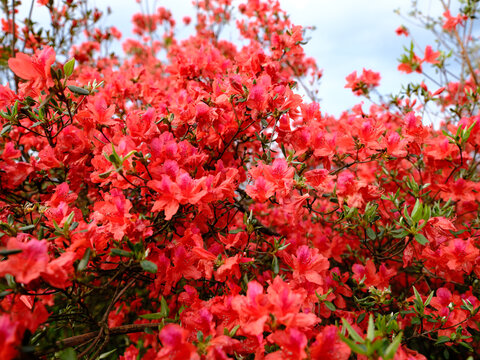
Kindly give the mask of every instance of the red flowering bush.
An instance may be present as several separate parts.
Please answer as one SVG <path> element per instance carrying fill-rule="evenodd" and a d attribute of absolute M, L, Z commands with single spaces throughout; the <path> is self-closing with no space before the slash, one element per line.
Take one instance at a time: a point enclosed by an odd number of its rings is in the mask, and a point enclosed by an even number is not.
<path fill-rule="evenodd" d="M 5 85 L 0 86 L 0 359 L 227 359 L 422 359 L 465 358 L 480 352 L 480 300 L 479 177 L 478 71 L 475 59 L 476 40 L 468 30 L 476 19 L 477 3 L 469 1 L 454 17 L 447 6 L 441 20 L 413 13 L 452 49 L 426 47 L 422 55 L 412 45 L 401 58 L 399 69 L 408 73 L 436 69 L 440 75 L 433 92 L 424 84 L 410 84 L 390 99 L 374 99 L 381 75 L 369 69 L 348 76 L 346 87 L 373 102 L 367 110 L 359 105 L 337 118 L 322 113 L 318 103 L 303 99 L 297 85 L 306 78 L 316 81 L 322 75 L 315 62 L 304 54 L 304 29 L 291 23 L 276 1 L 249 0 L 234 8 L 229 0 L 198 1 L 197 19 L 184 19 L 184 26 L 195 23 L 194 34 L 182 41 L 175 37 L 176 22 L 167 8 L 132 16 L 138 40 L 124 40 L 125 58 L 101 53 L 113 39 L 122 37 L 116 28 L 96 28 L 101 12 L 86 8 L 86 1 L 63 1 L 59 7 L 52 1 L 39 1 L 51 14 L 51 30 L 43 33 L 32 20 L 19 21 L 15 3 L 1 2 L 4 15 L 1 55 Z M 223 40 L 221 29 L 234 22 L 244 45 Z M 425 125 L 423 114 L 433 112 L 440 123 L 440 129 Z M 463 66 L 451 66 L 448 50 Z M 403 26 L 398 35 L 411 35 Z"/>

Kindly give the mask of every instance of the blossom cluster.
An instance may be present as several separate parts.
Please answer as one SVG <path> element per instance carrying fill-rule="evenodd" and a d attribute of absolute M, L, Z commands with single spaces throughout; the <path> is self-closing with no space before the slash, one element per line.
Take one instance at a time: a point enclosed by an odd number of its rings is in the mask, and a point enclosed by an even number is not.
<path fill-rule="evenodd" d="M 303 50 L 305 30 L 293 24 L 275 0 L 248 0 L 237 8 L 228 0 L 199 1 L 195 31 L 185 40 L 176 39 L 177 25 L 170 11 L 161 7 L 152 14 L 135 14 L 133 20 L 138 40 L 124 40 L 125 59 L 101 52 L 102 45 L 121 35 L 115 28 L 93 30 L 87 25 L 101 17 L 97 10 L 85 14 L 82 22 L 69 12 L 75 5 L 68 2 L 62 10 L 42 0 L 59 26 L 86 24 L 85 42 L 72 44 L 70 61 L 60 62 L 58 43 L 34 31 L 32 23 L 5 29 L 26 46 L 2 46 L 13 81 L 0 87 L 0 359 L 34 357 L 148 359 L 338 359 L 422 359 L 473 355 L 480 351 L 480 313 L 479 166 L 480 126 L 475 108 L 467 105 L 477 100 L 476 73 L 431 92 L 423 83 L 391 101 L 356 106 L 335 119 L 298 93 L 302 79 L 319 80 L 321 72 Z M 422 60 L 410 49 L 401 61 L 400 71 L 422 71 L 421 65 L 443 66 L 442 54 L 427 46 Z M 367 98 L 380 81 L 379 73 L 364 69 L 347 77 L 346 87 Z M 441 130 L 425 125 L 422 116 L 427 101 L 435 102 L 444 116 Z M 235 23 L 244 45 L 223 40 L 220 30 L 229 23 Z M 452 17 L 448 11 L 443 28 L 451 34 L 469 21 L 465 16 Z M 448 112 L 455 106 L 458 118 Z"/>

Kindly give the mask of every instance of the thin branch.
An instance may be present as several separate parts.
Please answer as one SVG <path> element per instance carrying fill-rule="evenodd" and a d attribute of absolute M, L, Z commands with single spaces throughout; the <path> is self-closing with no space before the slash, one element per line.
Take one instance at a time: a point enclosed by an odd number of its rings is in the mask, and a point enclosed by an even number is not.
<path fill-rule="evenodd" d="M 62 348 L 73 347 L 83 345 L 88 342 L 97 337 L 102 329 L 99 330 L 79 335 L 74 336 L 60 340 L 56 342 L 56 348 Z M 123 335 L 131 333 L 142 332 L 146 329 L 150 328 L 151 329 L 157 328 L 159 326 L 163 323 L 146 323 L 144 324 L 132 324 L 124 325 L 109 329 L 109 336 L 119 335 Z M 46 355 L 56 351 L 55 349 L 45 351 L 39 350 L 35 352 L 35 355 L 40 356 Z"/>

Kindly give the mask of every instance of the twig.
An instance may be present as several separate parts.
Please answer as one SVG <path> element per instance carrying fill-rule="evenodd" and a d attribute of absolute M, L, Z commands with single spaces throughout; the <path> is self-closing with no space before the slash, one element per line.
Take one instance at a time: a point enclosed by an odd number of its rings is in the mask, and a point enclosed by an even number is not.
<path fill-rule="evenodd" d="M 101 330 L 99 330 L 63 339 L 56 342 L 56 347 L 59 348 L 75 347 L 76 346 L 83 345 L 93 339 L 96 338 Z M 109 336 L 122 335 L 132 333 L 141 332 L 149 328 L 155 328 L 163 324 L 161 323 L 146 323 L 144 324 L 132 324 L 124 325 L 116 327 L 109 329 Z M 49 350 L 47 351 L 36 351 L 34 355 L 40 356 L 47 355 L 57 350 Z"/>

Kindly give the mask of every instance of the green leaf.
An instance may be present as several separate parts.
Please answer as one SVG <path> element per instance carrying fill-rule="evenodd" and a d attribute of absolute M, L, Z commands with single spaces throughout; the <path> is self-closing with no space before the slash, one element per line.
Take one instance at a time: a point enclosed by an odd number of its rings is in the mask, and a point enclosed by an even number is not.
<path fill-rule="evenodd" d="M 422 313 L 423 313 L 424 308 L 424 304 L 420 294 L 418 292 L 414 286 L 413 287 L 412 285 L 415 296 L 416 307 L 418 307 L 419 312 Z"/>
<path fill-rule="evenodd" d="M 98 175 L 100 177 L 98 178 L 104 179 L 108 178 L 108 177 L 113 171 L 114 170 L 111 170 L 107 171 Z"/>
<path fill-rule="evenodd" d="M 358 317 L 356 323 L 359 324 L 365 319 L 366 315 L 365 313 L 361 313 Z"/>
<path fill-rule="evenodd" d="M 106 358 L 110 355 L 117 351 L 117 349 L 113 349 L 113 350 L 103 353 L 97 358 L 100 360 Z"/>
<path fill-rule="evenodd" d="M 419 325 L 421 322 L 420 318 L 416 317 L 415 317 L 411 319 L 411 324 L 414 325 Z"/>
<path fill-rule="evenodd" d="M 424 209 L 422 217 L 425 221 L 425 222 L 429 220 L 431 216 L 431 210 L 430 206 L 429 206 L 425 204 L 424 207 Z"/>
<path fill-rule="evenodd" d="M 153 274 L 157 273 L 158 269 L 156 264 L 150 261 L 146 260 L 142 260 L 140 263 L 142 269 L 150 273 L 154 273 Z"/>
<path fill-rule="evenodd" d="M 332 302 L 328 301 L 325 301 L 324 304 L 327 308 L 328 309 L 331 311 L 336 311 L 336 307 L 335 306 Z"/>
<path fill-rule="evenodd" d="M 162 295 L 161 302 L 161 306 L 160 315 L 161 313 L 163 317 L 167 317 L 169 314 L 170 310 L 166 301 L 164 297 Z"/>
<path fill-rule="evenodd" d="M 156 313 L 152 313 L 139 315 L 139 317 L 145 319 L 149 320 L 153 320 L 165 318 L 164 314 L 162 312 L 158 312 Z"/>
<path fill-rule="evenodd" d="M 24 232 L 35 228 L 35 225 L 33 224 L 28 224 L 30 225 L 26 225 L 19 228 L 20 231 Z"/>
<path fill-rule="evenodd" d="M 79 95 L 88 95 L 91 93 L 88 90 L 77 86 L 71 85 L 67 85 L 68 89 L 72 92 Z"/>
<path fill-rule="evenodd" d="M 404 205 L 403 214 L 408 223 L 411 224 L 413 223 L 413 221 L 409 214 L 408 213 L 407 205 L 406 204 Z"/>
<path fill-rule="evenodd" d="M 65 221 L 65 224 L 68 224 L 68 226 L 72 223 L 75 213 L 72 211 L 69 215 Z"/>
<path fill-rule="evenodd" d="M 417 290 L 416 290 L 415 286 L 412 286 L 416 300 L 419 302 L 423 304 L 423 302 L 421 296 Z"/>
<path fill-rule="evenodd" d="M 393 237 L 396 238 L 402 238 L 406 237 L 409 233 L 408 231 L 401 229 L 396 229 L 398 230 L 394 230 L 391 232 Z"/>
<path fill-rule="evenodd" d="M 279 264 L 277 256 L 273 255 L 272 266 L 272 271 L 275 273 L 273 274 L 278 274 L 279 272 Z"/>
<path fill-rule="evenodd" d="M 22 250 L 20 249 L 2 249 L 4 250 L 0 250 L 0 256 L 7 256 L 17 254 L 22 252 Z"/>
<path fill-rule="evenodd" d="M 364 344 L 364 340 L 351 326 L 344 318 L 342 318 L 342 322 L 343 326 L 347 329 L 349 336 L 353 338 L 356 342 Z"/>
<path fill-rule="evenodd" d="M 450 341 L 450 338 L 447 336 L 439 336 L 436 342 L 434 343 L 438 345 L 438 344 L 442 344 Z"/>
<path fill-rule="evenodd" d="M 5 124 L 0 132 L 0 136 L 4 135 L 5 133 L 10 132 L 10 131 L 12 127 L 10 124 Z"/>
<path fill-rule="evenodd" d="M 367 339 L 371 341 L 372 343 L 375 337 L 375 328 L 374 323 L 373 316 L 374 315 L 370 314 L 368 322 L 367 335 Z"/>
<path fill-rule="evenodd" d="M 59 359 L 62 360 L 77 360 L 77 355 L 74 349 L 75 348 L 70 347 L 61 351 L 58 355 Z"/>
<path fill-rule="evenodd" d="M 240 327 L 241 326 L 237 324 L 228 334 L 228 336 L 233 337 L 234 337 L 237 331 Z"/>
<path fill-rule="evenodd" d="M 471 345 L 465 342 L 459 342 L 458 344 L 461 346 L 465 347 L 468 351 L 473 352 L 473 349 Z"/>
<path fill-rule="evenodd" d="M 376 233 L 370 228 L 366 228 L 366 233 L 368 237 L 370 240 L 374 240 L 376 237 Z"/>
<path fill-rule="evenodd" d="M 415 239 L 419 244 L 424 245 L 428 243 L 429 242 L 427 238 L 423 235 L 418 233 L 414 235 Z"/>
<path fill-rule="evenodd" d="M 14 291 L 10 290 L 5 290 L 1 292 L 0 293 L 0 299 L 12 293 Z"/>
<path fill-rule="evenodd" d="M 402 333 L 399 333 L 392 342 L 387 348 L 384 353 L 383 359 L 388 360 L 393 359 L 397 351 L 397 350 L 401 343 L 402 337 Z"/>
<path fill-rule="evenodd" d="M 229 234 L 236 234 L 244 231 L 244 229 L 240 228 L 236 229 L 229 230 Z"/>
<path fill-rule="evenodd" d="M 474 128 L 477 122 L 476 120 L 470 127 L 463 130 L 462 135 L 462 143 L 465 143 L 469 138 L 473 128 Z"/>
<path fill-rule="evenodd" d="M 77 269 L 77 271 L 83 271 L 87 266 L 90 258 L 91 250 L 90 248 L 87 248 L 84 254 L 84 255 L 78 264 Z"/>
<path fill-rule="evenodd" d="M 433 297 L 434 293 L 433 291 L 432 291 L 424 303 L 424 305 L 425 307 L 429 305 Z"/>
<path fill-rule="evenodd" d="M 71 76 L 73 72 L 75 64 L 75 58 L 73 58 L 71 59 L 65 63 L 63 67 L 65 75 L 67 78 Z"/>
<path fill-rule="evenodd" d="M 54 218 L 52 221 L 55 229 L 58 233 L 62 234 L 63 233 L 63 229 L 59 227 L 59 226 L 55 220 Z"/>
<path fill-rule="evenodd" d="M 113 248 L 115 249 L 111 249 L 111 255 L 115 256 L 132 257 L 133 255 L 132 253 L 121 249 Z"/>
<path fill-rule="evenodd" d="M 357 344 L 350 339 L 340 334 L 340 337 L 342 341 L 346 343 L 353 352 L 358 354 L 365 355 L 367 351 L 365 346 L 362 344 Z"/>
<path fill-rule="evenodd" d="M 421 218 L 423 214 L 423 207 L 419 199 L 417 199 L 413 209 L 411 213 L 411 217 L 414 223 L 418 223 L 418 222 Z"/>

